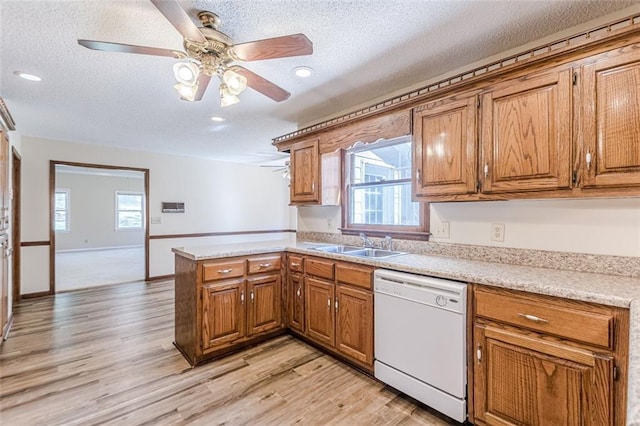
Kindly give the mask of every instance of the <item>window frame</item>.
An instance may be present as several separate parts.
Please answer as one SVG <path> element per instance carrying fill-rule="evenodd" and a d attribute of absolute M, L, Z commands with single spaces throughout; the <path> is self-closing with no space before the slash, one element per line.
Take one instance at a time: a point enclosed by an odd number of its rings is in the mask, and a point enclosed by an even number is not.
<path fill-rule="evenodd" d="M 132 191 L 126 191 L 116 190 L 115 193 L 115 231 L 119 232 L 122 231 L 139 231 L 144 230 L 145 224 L 145 205 L 144 192 Z M 122 211 L 140 211 L 141 215 L 141 223 L 140 227 L 121 227 L 119 220 L 119 213 Z M 140 210 L 119 209 L 119 195 L 135 195 L 141 197 Z"/>
<path fill-rule="evenodd" d="M 55 188 L 54 193 L 54 216 L 53 220 L 54 232 L 59 234 L 70 233 L 70 192 L 70 188 Z M 62 230 L 56 229 L 56 213 L 59 211 L 65 211 L 65 229 Z M 55 198 L 58 193 L 64 193 L 66 198 L 66 207 L 64 210 L 56 208 Z"/>
<path fill-rule="evenodd" d="M 412 136 L 408 135 L 389 139 L 382 139 L 369 143 L 356 143 L 342 153 L 343 174 L 343 182 L 342 186 L 343 194 L 341 206 L 342 214 L 342 227 L 338 229 L 345 235 L 357 235 L 364 232 L 369 236 L 379 237 L 390 236 L 401 239 L 428 240 L 429 235 L 429 203 L 419 202 L 419 222 L 418 226 L 364 224 L 351 222 L 351 188 L 379 188 L 384 185 L 403 184 L 409 184 L 412 188 L 413 181 L 411 177 L 386 181 L 382 184 L 378 182 L 366 182 L 351 184 L 352 164 L 349 157 L 351 153 L 359 152 L 396 144 L 409 142 L 412 148 L 411 159 L 414 161 Z"/>

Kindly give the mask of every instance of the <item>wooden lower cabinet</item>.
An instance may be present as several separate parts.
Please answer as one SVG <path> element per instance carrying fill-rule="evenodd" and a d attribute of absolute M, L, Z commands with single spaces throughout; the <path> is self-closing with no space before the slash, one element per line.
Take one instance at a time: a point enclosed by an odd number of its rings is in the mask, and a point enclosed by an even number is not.
<path fill-rule="evenodd" d="M 288 298 L 289 319 L 288 324 L 290 328 L 299 332 L 304 333 L 305 329 L 305 318 L 304 309 L 305 303 L 304 299 L 305 295 L 304 286 L 304 281 L 302 275 L 293 273 L 288 276 L 288 289 L 289 293 Z"/>
<path fill-rule="evenodd" d="M 269 274 L 271 275 L 257 277 L 248 279 L 246 284 L 248 298 L 246 306 L 247 314 L 247 330 L 248 336 L 252 336 L 261 333 L 280 327 L 282 325 L 280 304 L 281 300 L 280 292 L 281 290 L 281 274 Z"/>
<path fill-rule="evenodd" d="M 305 259 L 304 292 L 304 306 L 302 310 L 304 317 L 304 336 L 345 359 L 371 372 L 373 368 L 373 318 L 372 267 L 344 262 L 336 262 L 309 257 Z"/>
<path fill-rule="evenodd" d="M 176 255 L 175 302 L 175 345 L 193 366 L 231 351 L 284 331 L 282 308 L 282 281 L 281 254 L 264 256 L 243 257 L 198 261 Z"/>
<path fill-rule="evenodd" d="M 473 412 L 475 424 L 500 425 L 624 425 L 626 400 L 626 370 L 628 343 L 628 310 L 537 295 L 476 286 L 475 296 L 475 313 L 473 331 Z M 585 333 L 574 333 L 583 326 Z"/>
<path fill-rule="evenodd" d="M 373 296 L 371 292 L 353 288 L 343 285 L 336 285 L 336 300 L 335 304 L 336 320 L 335 347 L 342 353 L 367 365 L 373 365 Z"/>
<path fill-rule="evenodd" d="M 206 350 L 216 346 L 240 339 L 246 335 L 244 301 L 245 284 L 243 279 L 220 283 L 210 284 L 202 286 L 202 348 Z"/>
<path fill-rule="evenodd" d="M 334 283 L 323 280 L 309 277 L 305 277 L 305 321 L 306 335 L 316 341 L 333 347 L 335 343 L 335 326 L 334 303 Z"/>

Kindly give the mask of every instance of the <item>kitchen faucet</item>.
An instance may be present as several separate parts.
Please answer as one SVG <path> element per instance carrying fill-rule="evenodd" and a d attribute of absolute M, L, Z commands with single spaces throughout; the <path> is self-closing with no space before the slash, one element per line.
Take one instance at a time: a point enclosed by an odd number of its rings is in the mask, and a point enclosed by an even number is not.
<path fill-rule="evenodd" d="M 363 241 L 363 247 L 368 248 L 375 248 L 376 246 L 374 242 L 363 233 L 358 234 Z"/>

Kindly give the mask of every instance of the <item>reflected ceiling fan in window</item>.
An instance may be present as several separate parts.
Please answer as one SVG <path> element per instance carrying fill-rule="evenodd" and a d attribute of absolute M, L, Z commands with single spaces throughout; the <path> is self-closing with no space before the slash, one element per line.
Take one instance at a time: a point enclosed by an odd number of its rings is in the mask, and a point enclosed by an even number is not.
<path fill-rule="evenodd" d="M 217 29 L 221 21 L 216 14 L 206 11 L 199 12 L 198 17 L 203 26 L 198 28 L 176 0 L 150 0 L 155 6 L 183 37 L 185 52 L 167 49 L 109 42 L 79 39 L 79 44 L 90 49 L 115 52 L 131 53 L 171 57 L 182 60 L 172 66 L 177 82 L 175 86 L 182 99 L 189 101 L 200 101 L 212 77 L 216 76 L 220 79 L 219 90 L 222 108 L 239 102 L 238 95 L 248 86 L 279 103 L 290 97 L 290 93 L 270 81 L 235 63 L 296 56 L 309 55 L 313 53 L 313 43 L 302 33 L 237 44 L 234 44 L 228 36 Z"/>

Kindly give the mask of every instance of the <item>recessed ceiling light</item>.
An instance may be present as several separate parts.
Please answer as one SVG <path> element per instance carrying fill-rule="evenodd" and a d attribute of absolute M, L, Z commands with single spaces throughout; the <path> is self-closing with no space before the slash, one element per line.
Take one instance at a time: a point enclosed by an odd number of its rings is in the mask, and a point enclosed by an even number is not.
<path fill-rule="evenodd" d="M 293 71 L 295 75 L 301 78 L 306 78 L 312 75 L 313 71 L 310 67 L 300 66 L 295 68 L 294 67 Z"/>
<path fill-rule="evenodd" d="M 226 119 L 222 117 L 217 116 L 213 116 L 212 118 L 211 116 L 211 120 L 215 122 L 224 122 Z"/>
<path fill-rule="evenodd" d="M 26 80 L 39 82 L 39 81 L 43 80 L 41 78 L 35 75 L 19 71 L 14 71 L 14 74 L 17 76 Z"/>

